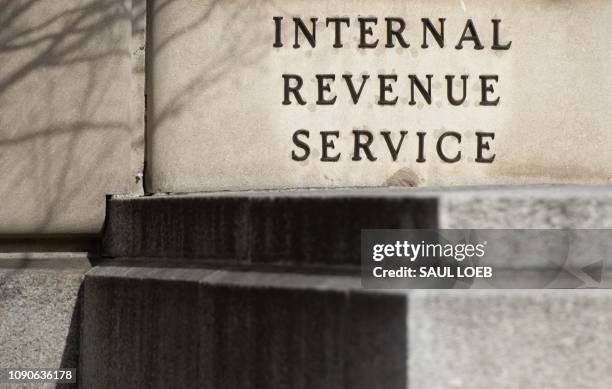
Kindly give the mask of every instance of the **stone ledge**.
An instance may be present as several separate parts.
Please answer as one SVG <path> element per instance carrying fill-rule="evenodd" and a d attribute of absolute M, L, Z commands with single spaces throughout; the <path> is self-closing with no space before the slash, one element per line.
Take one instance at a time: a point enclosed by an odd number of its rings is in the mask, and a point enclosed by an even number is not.
<path fill-rule="evenodd" d="M 304 264 L 340 264 L 359 265 L 360 235 L 363 228 L 435 228 L 437 224 L 437 200 L 426 195 L 408 195 L 399 191 L 353 190 L 305 190 L 301 191 L 245 192 L 110 198 L 107 204 L 107 218 L 103 244 L 104 254 L 115 257 L 224 258 L 254 263 L 289 262 Z"/>
<path fill-rule="evenodd" d="M 404 388 L 489 388 L 494 381 L 499 388 L 532 387 L 561 388 L 580 387 L 609 388 L 612 379 L 608 354 L 612 319 L 608 320 L 612 298 L 611 291 L 510 291 L 506 290 L 378 292 L 360 289 L 358 277 L 350 277 L 161 267 L 156 265 L 126 267 L 119 261 L 93 268 L 85 277 L 85 287 L 81 370 L 82 384 L 88 387 L 162 387 L 173 386 L 207 388 L 229 387 Z"/>
<path fill-rule="evenodd" d="M 523 228 L 535 229 L 584 228 L 612 228 L 612 186 L 532 185 L 524 186 L 463 187 L 441 188 L 380 188 L 228 192 L 164 195 L 141 197 L 113 197 L 108 200 L 106 228 L 103 240 L 104 255 L 115 257 L 209 258 L 234 260 L 250 263 L 283 263 L 359 266 L 360 233 L 362 229 L 389 228 L 486 228 L 502 229 Z"/>
<path fill-rule="evenodd" d="M 80 369 L 83 386 L 90 388 L 124 387 L 255 388 L 375 388 L 406 388 L 406 337 L 407 299 L 405 294 L 389 294 L 361 290 L 359 278 L 322 275 L 304 275 L 145 266 L 138 268 L 110 264 L 94 268 L 86 275 Z"/>
<path fill-rule="evenodd" d="M 409 387 L 438 389 L 455 388 L 486 389 L 493 387 L 502 389 L 533 388 L 567 389 L 572 388 L 612 388 L 612 361 L 609 357 L 609 351 L 612 346 L 612 290 L 565 291 L 536 290 L 522 291 L 454 291 L 415 291 L 410 294 L 409 334 Z"/>
<path fill-rule="evenodd" d="M 562 185 L 528 185 L 524 186 L 503 186 L 463 188 L 440 193 L 439 210 L 438 208 L 440 228 L 481 229 L 593 229 L 612 228 L 612 186 Z"/>

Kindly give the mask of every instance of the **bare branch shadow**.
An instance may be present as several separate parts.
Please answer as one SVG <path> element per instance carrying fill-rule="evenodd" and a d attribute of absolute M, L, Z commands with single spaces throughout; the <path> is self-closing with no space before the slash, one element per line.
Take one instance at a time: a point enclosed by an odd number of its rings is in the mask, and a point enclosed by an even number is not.
<path fill-rule="evenodd" d="M 212 0 L 201 6 L 199 12 L 184 23 L 166 27 L 167 31 L 162 38 L 156 38 L 155 34 L 150 34 L 147 67 L 147 137 L 151 138 L 162 131 L 172 128 L 172 121 L 191 108 L 190 103 L 207 94 L 212 102 L 220 84 L 230 79 L 241 68 L 257 69 L 270 51 L 268 47 L 261 47 L 260 37 L 255 34 L 251 34 L 248 27 L 254 16 L 253 10 L 277 6 L 270 0 L 240 0 L 229 2 L 218 0 Z M 199 49 L 184 47 L 183 41 L 188 35 L 201 32 L 203 38 L 214 46 L 208 49 L 207 56 L 199 66 L 199 70 L 192 72 L 188 81 L 172 91 L 155 92 L 153 77 L 156 73 L 154 56 L 165 55 L 166 51 Z M 149 19 L 148 27 L 150 32 L 156 29 L 156 19 L 165 19 L 162 14 L 176 12 L 172 8 L 174 0 L 151 0 L 149 4 L 148 14 L 154 16 Z M 207 36 L 201 28 L 210 22 L 220 23 L 222 32 L 215 36 Z M 155 145 L 150 140 L 147 144 L 147 160 L 151 161 Z M 202 107 L 202 110 L 215 110 L 214 105 Z M 153 93 L 164 93 L 163 103 L 158 97 Z M 151 193 L 155 188 L 149 188 L 145 184 L 145 192 Z"/>
<path fill-rule="evenodd" d="M 8 200 L 0 211 L 0 223 L 8 230 L 7 223 L 12 222 L 19 231 L 20 219 L 29 220 L 29 232 L 46 233 L 77 218 L 70 214 L 72 207 L 85 207 L 97 194 L 90 189 L 102 186 L 111 187 L 116 177 L 103 177 L 95 171 L 112 165 L 122 138 L 130 135 L 129 111 L 113 113 L 113 106 L 120 107 L 116 89 L 121 87 L 115 79 L 123 64 L 130 64 L 129 36 L 132 17 L 130 1 L 116 0 L 99 0 L 59 2 L 50 2 L 42 0 L 1 0 L 0 5 L 0 159 L 0 196 Z M 95 200 L 103 203 L 104 192 Z M 6 207 L 19 202 L 20 207 Z"/>
<path fill-rule="evenodd" d="M 81 217 L 88 204 L 104 203 L 104 192 L 97 197 L 94 188 L 110 186 L 117 178 L 99 173 L 100 167 L 112 165 L 122 153 L 117 146 L 133 131 L 126 99 L 118 90 L 123 70 L 129 73 L 131 52 L 128 35 L 140 32 L 133 21 L 165 13 L 177 0 L 149 0 L 145 8 L 143 0 L 77 0 L 59 1 L 37 0 L 0 0 L 0 176 L 0 197 L 6 200 L 0 208 L 0 228 L 13 227 L 17 230 L 22 229 L 22 219 L 28 224 L 28 233 L 45 234 L 62 227 L 65 233 L 71 233 L 65 222 Z M 233 42 L 219 41 L 214 56 L 208 58 L 186 84 L 169 96 L 169 103 L 155 108 L 155 114 L 148 117 L 148 136 L 183 111 L 191 100 L 206 93 L 213 94 L 216 86 L 238 66 L 256 66 L 267 52 L 253 44 L 256 37 L 245 36 Z M 248 8 L 268 3 L 264 0 L 225 2 L 213 0 L 187 23 L 175 26 L 172 33 L 149 48 L 149 52 L 162 53 L 179 43 L 183 37 L 204 25 L 214 17 L 223 17 L 226 29 L 237 28 L 248 21 Z M 73 313 L 61 363 L 61 367 L 78 367 L 79 331 L 82 299 L 80 291 Z M 0 290 L 11 275 L 7 272 L 0 281 Z M 221 5 L 225 7 L 223 13 L 214 13 Z M 147 95 L 148 101 L 153 104 L 155 96 Z"/>
<path fill-rule="evenodd" d="M 0 177 L 0 196 L 3 200 L 0 210 L 0 228 L 5 231 L 42 237 L 57 230 L 69 235 L 84 228 L 71 222 L 85 218 L 84 224 L 103 218 L 104 188 L 110 188 L 130 176 L 123 165 L 113 168 L 115 161 L 130 145 L 133 128 L 130 117 L 129 97 L 122 93 L 126 79 L 129 85 L 131 56 L 130 43 L 134 21 L 145 17 L 144 0 L 79 0 L 57 1 L 35 0 L 0 0 Z M 72 314 L 60 367 L 78 368 L 79 329 L 82 294 L 80 290 Z M 0 303 L 11 298 L 20 298 L 20 291 L 6 287 L 9 281 L 29 267 L 28 258 L 22 260 L 0 276 Z M 100 214 L 88 215 L 88 210 L 98 208 Z M 116 175 L 108 174 L 110 169 L 118 171 Z"/>

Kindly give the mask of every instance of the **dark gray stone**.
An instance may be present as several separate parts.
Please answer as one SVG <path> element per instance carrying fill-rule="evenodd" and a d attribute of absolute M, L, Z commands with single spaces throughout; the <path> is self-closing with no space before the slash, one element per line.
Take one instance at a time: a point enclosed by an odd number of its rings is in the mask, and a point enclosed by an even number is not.
<path fill-rule="evenodd" d="M 248 231 L 248 198 L 182 195 L 184 196 L 126 197 L 110 198 L 107 203 L 107 216 L 103 244 L 103 250 L 106 255 L 113 256 L 184 257 L 245 258 L 247 253 L 246 239 Z"/>
<path fill-rule="evenodd" d="M 612 217 L 612 188 L 608 186 L 532 185 L 509 187 L 403 188 L 306 190 L 255 192 L 228 192 L 182 195 L 161 195 L 146 197 L 110 197 L 107 206 L 107 221 L 103 247 L 106 255 L 114 257 L 141 257 L 232 259 L 251 263 L 347 264 L 357 265 L 359 261 L 359 242 L 361 229 L 391 228 L 610 228 Z"/>
<path fill-rule="evenodd" d="M 83 387 L 312 388 L 415 388 L 490 387 L 493 381 L 500 387 L 610 387 L 606 353 L 609 347 L 605 312 L 611 300 L 608 292 L 548 291 L 410 291 L 410 312 L 405 292 L 379 292 L 363 290 L 357 275 L 342 275 L 334 265 L 359 265 L 360 231 L 367 228 L 609 228 L 612 202 L 611 187 L 529 186 L 489 188 L 318 190 L 196 194 L 109 199 L 104 247 L 109 256 L 128 256 L 94 269 L 86 276 L 80 364 Z M 520 275 L 539 282 L 550 268 L 521 257 L 509 266 L 532 271 Z M 605 269 L 585 262 L 584 274 L 605 278 Z"/>
<path fill-rule="evenodd" d="M 563 185 L 534 185 L 513 187 L 466 187 L 448 188 L 304 190 L 257 192 L 228 192 L 182 195 L 162 195 L 146 197 L 117 197 L 109 199 L 106 231 L 104 235 L 104 251 L 110 257 L 158 257 L 170 262 L 177 258 L 186 258 L 257 264 L 318 266 L 328 270 L 335 266 L 357 267 L 360 263 L 360 234 L 363 229 L 392 228 L 478 228 L 499 229 L 528 228 L 552 229 L 563 228 L 612 228 L 612 188 L 608 186 L 594 187 Z M 509 235 L 502 240 L 496 239 L 497 252 L 507 250 L 508 256 L 501 255 L 495 264 L 497 268 L 550 270 L 550 259 L 537 255 L 537 249 L 541 249 L 541 239 L 534 236 L 531 247 L 521 234 L 515 240 Z M 563 265 L 579 269 L 609 256 L 610 248 L 604 244 L 610 240 L 587 233 L 583 239 L 572 239 L 571 262 Z M 517 247 L 523 249 L 523 254 L 516 256 Z"/>
<path fill-rule="evenodd" d="M 402 294 L 387 294 L 362 291 L 358 277 L 156 267 L 152 265 L 140 267 L 123 267 L 109 265 L 96 267 L 86 276 L 81 371 L 84 388 L 124 387 L 240 388 L 392 388 L 406 388 L 406 344 L 407 297 Z"/>
<path fill-rule="evenodd" d="M 107 220 L 103 246 L 106 255 L 116 257 L 204 258 L 237 260 L 255 263 L 287 263 L 341 265 L 358 265 L 360 261 L 360 235 L 362 229 L 387 228 L 437 228 L 437 200 L 424 196 L 391 190 L 381 191 L 363 190 L 325 191 L 305 190 L 300 191 L 248 192 L 157 196 L 134 198 L 119 197 L 109 199 L 107 206 Z"/>

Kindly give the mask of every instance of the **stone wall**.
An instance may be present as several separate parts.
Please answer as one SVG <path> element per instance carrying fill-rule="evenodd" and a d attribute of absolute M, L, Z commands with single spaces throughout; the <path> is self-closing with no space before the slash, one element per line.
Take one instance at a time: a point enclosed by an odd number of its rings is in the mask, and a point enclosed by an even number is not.
<path fill-rule="evenodd" d="M 0 211 L 0 367 L 53 368 L 78 366 L 82 279 L 97 256 L 97 238 L 104 227 L 106 195 L 112 193 L 137 195 L 143 193 L 142 174 L 144 167 L 145 1 L 89 0 L 43 1 L 0 1 L 0 196 L 3 202 Z"/>
<path fill-rule="evenodd" d="M 3 2 L 0 23 L 0 174 L 0 196 L 4 200 L 0 212 L 0 234 L 88 234 L 100 232 L 104 218 L 104 201 L 107 193 L 141 194 L 144 144 L 144 65 L 144 1 L 82 0 L 59 1 L 19 1 Z"/>
<path fill-rule="evenodd" d="M 149 89 L 152 98 L 148 113 L 147 164 L 147 192 L 162 192 L 396 185 L 415 186 L 557 183 L 607 184 L 612 180 L 612 155 L 605 146 L 611 142 L 607 114 L 612 92 L 609 72 L 611 44 L 606 38 L 612 5 L 605 1 L 489 1 L 483 0 L 403 1 L 397 0 L 293 1 L 154 1 L 151 20 Z M 466 75 L 466 99 L 458 107 L 447 102 L 447 75 L 456 76 L 450 86 L 460 96 L 462 75 Z M 444 19 L 444 48 L 439 47 L 428 31 L 424 39 L 422 18 L 427 18 L 441 32 L 439 17 Z M 418 76 L 427 90 L 426 75 L 431 75 L 431 103 L 417 92 L 412 96 L 409 75 Z M 497 106 L 482 105 L 482 75 L 497 75 L 488 99 L 500 98 Z M 395 37 L 389 44 L 389 29 L 399 29 L 400 22 L 387 22 L 387 17 L 400 18 L 406 23 L 402 35 L 410 47 L 403 47 Z M 285 92 L 285 76 L 301 76 L 300 98 Z M 480 44 L 469 41 L 456 48 L 470 20 Z M 458 162 L 444 162 L 436 149 L 442 134 L 455 132 L 440 144 L 447 158 L 462 153 Z M 336 47 L 336 25 L 327 18 L 340 16 L 348 19 L 340 28 L 340 47 Z M 362 77 L 367 77 L 357 104 L 344 77 L 351 77 L 356 92 L 362 85 Z M 291 18 L 299 17 L 306 30 L 315 32 L 312 45 Z M 397 76 L 397 80 L 386 79 L 385 101 L 398 101 L 382 105 L 380 76 Z M 490 147 L 481 150 L 481 159 L 496 158 L 490 163 L 479 161 L 479 137 Z M 360 17 L 377 18 L 363 23 L 368 33 L 362 35 Z M 368 143 L 371 157 L 354 144 Z M 277 39 L 274 18 L 282 18 Z M 423 136 L 423 155 L 419 154 L 419 131 Z M 362 38 L 376 48 L 360 47 Z M 292 77 L 289 86 L 295 87 L 299 81 Z M 500 46 L 511 43 L 507 50 L 494 48 Z M 461 136 L 461 144 L 452 136 Z"/>
<path fill-rule="evenodd" d="M 608 114 L 612 93 L 609 71 L 611 44 L 607 36 L 612 3 L 605 1 L 412 1 L 124 0 L 0 1 L 0 252 L 0 367 L 78 368 L 81 387 L 162 387 L 395 388 L 504 387 L 610 388 L 608 308 L 612 297 L 606 291 L 364 291 L 359 276 L 360 230 L 371 228 L 609 228 L 612 220 L 612 158 Z M 412 47 L 359 49 L 358 19 L 367 15 L 380 18 L 371 36 L 386 41 L 386 16 L 405 18 Z M 470 74 L 467 100 L 457 107 L 444 102 L 444 74 Z M 445 16 L 448 41 L 444 47 L 421 48 L 421 16 L 437 23 Z M 293 16 L 318 17 L 318 47 L 310 47 L 302 30 L 300 50 L 293 48 Z M 411 101 L 408 74 L 434 75 L 432 103 Z M 284 104 L 283 73 L 303 75 L 305 104 Z M 372 86 L 380 74 L 398 74 L 398 104 L 381 107 L 381 89 Z M 498 74 L 500 105 L 483 107 L 478 74 Z M 317 74 L 335 74 L 338 104 L 317 104 Z M 333 29 L 325 29 L 325 17 L 339 15 L 351 19 L 344 48 L 334 48 Z M 371 82 L 357 105 L 348 89 L 337 89 L 343 75 L 362 78 L 367 73 Z M 495 162 L 478 162 L 478 132 L 495 132 L 494 147 Z M 460 51 L 454 46 L 468 19 L 473 21 L 486 47 L 479 51 L 472 39 Z M 372 159 L 354 144 L 358 131 L 373 133 Z M 309 157 L 295 158 L 304 150 L 293 136 L 299 128 L 309 128 Z M 459 131 L 462 141 L 436 150 L 436 140 L 449 131 Z M 426 133 L 424 161 L 418 161 L 418 130 Z M 404 129 L 407 133 L 403 150 L 395 159 L 392 152 Z M 439 154 L 454 155 L 461 148 L 462 156 L 456 164 L 442 161 Z M 276 37 L 274 17 L 282 17 L 286 28 Z M 600 186 L 528 186 L 524 184 L 596 184 Z M 513 43 L 508 50 L 493 49 L 500 40 Z M 499 20 L 501 38 L 495 39 L 495 20 Z M 428 187 L 356 189 L 360 187 Z"/>
<path fill-rule="evenodd" d="M 603 38 L 612 8 L 604 1 L 568 2 L 535 1 L 528 6 L 477 1 L 410 2 L 388 0 L 372 3 L 356 0 L 312 3 L 255 1 L 243 2 L 164 0 L 149 0 L 148 57 L 145 61 L 146 1 L 87 0 L 52 4 L 42 1 L 6 3 L 0 35 L 0 174 L 0 194 L 6 203 L 0 209 L 0 236 L 38 234 L 97 234 L 103 228 L 105 195 L 227 190 L 363 186 L 427 186 L 469 184 L 580 183 L 607 184 L 612 176 L 606 114 L 612 95 L 607 82 L 608 41 Z M 468 98 L 461 107 L 446 103 L 444 74 L 469 74 Z M 316 47 L 310 47 L 302 32 L 300 49 L 294 49 L 294 15 L 318 17 Z M 283 78 L 287 74 L 299 74 L 305 79 L 302 94 L 308 103 L 283 105 Z M 481 106 L 478 75 L 489 73 L 500 76 L 493 94 L 501 98 L 497 107 Z M 379 106 L 378 74 L 399 75 L 393 94 L 401 97 L 395 106 Z M 456 164 L 439 160 L 434 139 L 450 130 L 462 133 L 461 144 L 444 143 L 443 152 L 451 156 L 461 147 L 462 157 Z M 409 93 L 408 74 L 434 76 L 431 103 Z M 328 97 L 338 96 L 333 106 L 316 104 L 317 74 L 337 74 Z M 406 24 L 404 35 L 411 47 L 401 47 L 396 37 L 392 48 L 385 47 L 389 27 L 385 17 L 400 17 Z M 381 41 L 375 49 L 359 48 L 360 16 L 377 15 L 370 38 Z M 493 163 L 477 163 L 477 132 L 495 132 L 489 155 L 497 155 Z M 341 75 L 370 76 L 358 103 L 354 104 Z M 378 159 L 370 161 L 361 149 L 355 162 L 354 131 L 370 131 L 375 137 L 369 151 Z M 333 47 L 336 31 L 324 19 L 332 14 L 349 18 L 342 48 Z M 480 50 L 469 40 L 460 51 L 455 46 L 468 19 L 472 21 L 484 48 Z M 445 47 L 441 48 L 430 33 L 423 35 L 421 17 L 429 18 L 438 29 L 444 17 Z M 295 161 L 291 154 L 304 152 L 293 136 L 300 127 L 311 131 L 307 142 L 311 153 L 305 161 Z M 399 144 L 402 130 L 408 131 L 395 161 L 381 131 L 388 131 L 392 148 Z M 284 17 L 280 37 L 283 47 L 275 47 L 275 17 Z M 425 133 L 423 162 L 417 162 L 419 131 Z M 147 67 L 147 132 L 145 138 L 145 62 Z M 322 161 L 324 152 L 330 158 L 340 152 L 339 161 Z M 496 45 L 512 42 L 507 50 L 493 50 Z M 339 132 L 323 139 L 319 131 Z M 429 39 L 429 48 L 422 48 L 423 39 Z M 323 150 L 321 141 L 333 142 Z"/>

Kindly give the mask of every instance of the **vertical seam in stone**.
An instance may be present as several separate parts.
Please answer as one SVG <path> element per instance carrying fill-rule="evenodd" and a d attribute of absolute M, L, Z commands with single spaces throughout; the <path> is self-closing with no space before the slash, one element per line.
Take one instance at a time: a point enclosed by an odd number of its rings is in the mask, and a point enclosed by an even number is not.
<path fill-rule="evenodd" d="M 148 166 L 149 144 L 149 134 L 150 128 L 149 111 L 152 100 L 150 95 L 151 91 L 150 85 L 151 58 L 150 60 L 151 51 L 150 47 L 152 40 L 152 24 L 153 18 L 148 16 L 153 16 L 153 0 L 142 0 L 145 1 L 144 17 L 145 27 L 144 58 L 144 97 L 144 110 L 143 114 L 144 118 L 143 139 L 144 139 L 143 154 L 142 177 L 142 188 L 144 194 L 150 194 L 154 192 L 149 186 L 148 179 L 148 170 L 151 166 Z"/>

